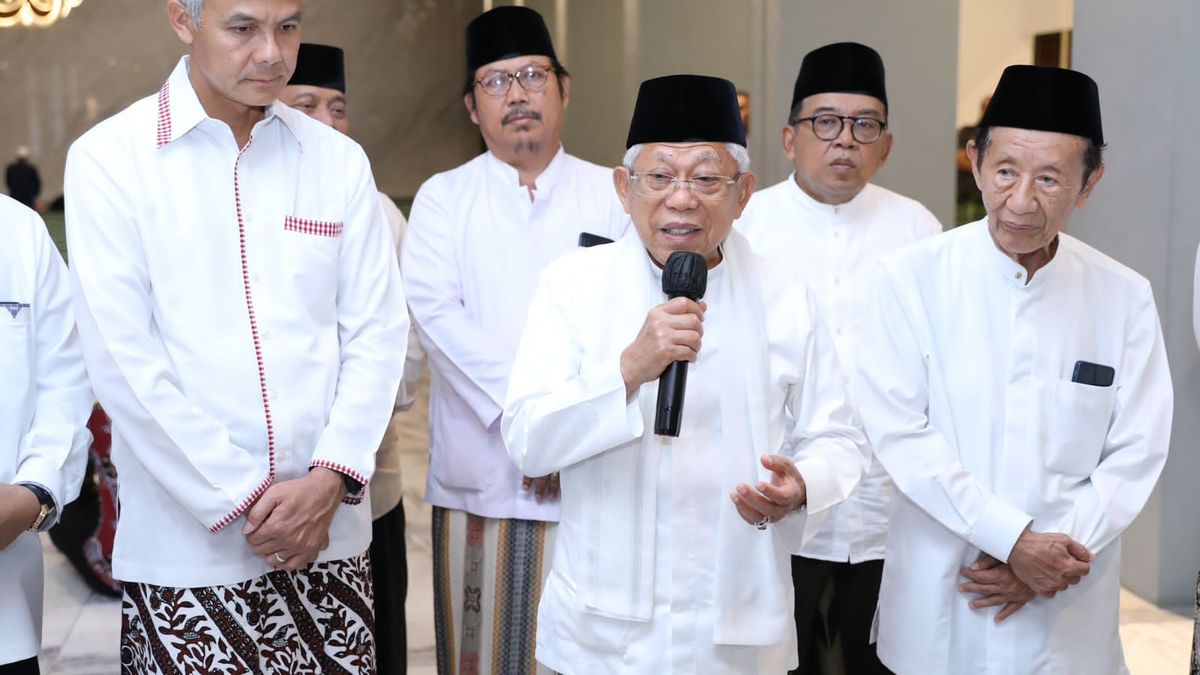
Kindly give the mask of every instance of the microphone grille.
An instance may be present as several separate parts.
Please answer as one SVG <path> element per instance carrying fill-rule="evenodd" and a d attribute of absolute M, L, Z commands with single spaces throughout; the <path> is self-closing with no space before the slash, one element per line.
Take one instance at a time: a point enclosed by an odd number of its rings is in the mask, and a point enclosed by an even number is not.
<path fill-rule="evenodd" d="M 662 281 L 663 292 L 670 297 L 685 296 L 697 301 L 704 296 L 706 290 L 707 276 L 707 267 L 704 257 L 696 253 L 684 251 L 675 251 L 669 257 L 663 270 Z"/>

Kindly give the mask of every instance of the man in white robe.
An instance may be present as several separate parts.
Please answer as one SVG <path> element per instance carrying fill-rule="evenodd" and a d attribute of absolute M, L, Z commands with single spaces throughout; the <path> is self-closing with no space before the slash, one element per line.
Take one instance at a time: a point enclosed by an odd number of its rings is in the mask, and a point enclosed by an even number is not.
<path fill-rule="evenodd" d="M 820 47 L 805 56 L 795 83 L 789 120 L 782 133 L 783 149 L 796 169 L 786 180 L 756 193 L 734 227 L 747 238 L 756 253 L 795 273 L 810 288 L 827 323 L 847 380 L 855 365 L 855 351 L 861 338 L 870 267 L 880 256 L 942 231 L 940 222 L 919 202 L 868 182 L 886 162 L 892 146 L 883 60 L 873 48 L 845 41 Z M 847 672 L 862 675 L 885 672 L 869 639 L 884 561 L 891 484 L 879 461 L 872 460 L 868 473 L 848 501 L 832 509 L 829 519 L 791 562 L 800 664 L 793 675 L 816 675 L 827 660 L 822 653 L 835 647 Z"/>
<path fill-rule="evenodd" d="M 556 549 L 538 615 L 537 659 L 565 674 L 780 673 L 796 665 L 789 554 L 856 485 L 866 464 L 862 433 L 856 429 L 832 345 L 802 284 L 752 253 L 745 239 L 730 230 L 755 187 L 733 84 L 717 78 L 676 75 L 643 82 L 633 114 L 624 165 L 613 170 L 613 183 L 637 230 L 616 243 L 564 256 L 542 275 L 513 369 L 502 429 L 512 461 L 528 476 L 561 471 L 563 504 Z M 659 375 L 674 361 L 690 362 L 679 437 L 657 436 L 652 430 Z M 661 266 L 679 250 L 695 254 L 709 270 L 703 301 L 663 295 Z"/>
<path fill-rule="evenodd" d="M 0 195 L 0 227 L 4 232 L 4 245 L 0 247 L 0 369 L 4 383 L 0 388 L 0 633 L 0 672 L 12 675 L 36 675 L 39 671 L 37 657 L 41 640 L 43 589 L 42 546 L 37 533 L 46 531 L 56 523 L 63 507 L 77 496 L 85 468 L 90 435 L 85 427 L 93 401 L 75 328 L 67 271 L 39 215 L 10 197 Z"/>
<path fill-rule="evenodd" d="M 539 274 L 553 259 L 577 247 L 583 234 L 617 240 L 628 228 L 628 220 L 611 188 L 611 170 L 574 157 L 565 151 L 559 138 L 570 95 L 570 76 L 557 58 L 543 17 L 530 8 L 502 5 L 478 16 L 466 28 L 465 108 L 480 131 L 488 151 L 457 168 L 433 176 L 421 186 L 414 200 L 401 266 L 411 311 L 430 362 L 430 464 L 425 498 L 433 507 L 435 625 L 439 671 L 456 673 L 464 663 L 485 672 L 498 668 L 510 675 L 533 674 L 537 600 L 549 566 L 542 555 L 552 549 L 559 512 L 557 474 L 523 474 L 508 460 L 498 428 L 513 358 Z"/>
<path fill-rule="evenodd" d="M 859 411 L 876 454 L 897 485 L 877 617 L 879 657 L 898 674 L 1125 674 L 1118 629 L 1120 535 L 1143 507 L 1165 462 L 1171 426 L 1172 388 L 1153 294 L 1147 279 L 1062 231 L 1073 211 L 1086 203 L 1104 173 L 1098 89 L 1086 74 L 1054 68 L 1014 66 L 1005 71 L 968 150 L 989 216 L 885 258 L 880 265 L 857 375 Z"/>

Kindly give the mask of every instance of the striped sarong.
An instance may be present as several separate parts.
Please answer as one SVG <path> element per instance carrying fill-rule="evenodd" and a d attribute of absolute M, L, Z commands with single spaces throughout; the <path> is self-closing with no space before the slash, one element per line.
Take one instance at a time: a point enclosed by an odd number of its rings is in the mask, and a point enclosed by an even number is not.
<path fill-rule="evenodd" d="M 434 507 L 432 528 L 435 619 L 437 668 L 439 675 L 546 675 L 552 672 L 535 662 L 535 638 L 537 607 L 548 570 L 557 523 L 511 519 L 491 519 L 456 510 Z"/>
<path fill-rule="evenodd" d="M 298 572 L 276 571 L 238 584 L 182 589 L 130 582 L 123 585 L 121 653 L 122 674 L 189 674 L 193 673 L 250 674 L 319 673 L 326 675 L 375 673 L 373 602 L 369 557 L 365 554 L 356 557 L 313 564 Z"/>

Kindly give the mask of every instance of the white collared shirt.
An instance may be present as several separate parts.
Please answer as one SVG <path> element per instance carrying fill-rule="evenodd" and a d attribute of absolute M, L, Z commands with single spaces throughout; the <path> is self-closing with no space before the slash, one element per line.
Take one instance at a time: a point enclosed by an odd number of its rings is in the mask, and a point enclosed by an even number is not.
<path fill-rule="evenodd" d="M 794 273 L 808 285 L 817 301 L 821 317 L 829 326 L 839 361 L 853 395 L 852 376 L 856 363 L 856 349 L 862 338 L 869 266 L 880 256 L 943 231 L 935 216 L 919 202 L 869 183 L 851 200 L 838 206 L 819 203 L 797 186 L 794 173 L 784 181 L 755 193 L 734 228 L 748 238 L 755 252 Z M 892 486 L 879 462 L 872 460 L 870 469 L 851 498 L 834 508 L 825 524 L 801 550 L 802 556 L 824 560 L 856 563 L 884 558 Z"/>
<path fill-rule="evenodd" d="M 359 146 L 345 136 L 281 104 L 272 104 L 240 151 L 228 124 L 207 117 L 190 85 L 186 56 L 160 91 L 96 126 L 71 146 L 66 173 L 67 227 L 80 336 L 97 396 L 112 419 L 113 460 L 121 476 L 121 513 L 114 550 L 114 573 L 119 579 L 171 586 L 232 584 L 268 572 L 267 563 L 251 551 L 241 532 L 243 513 L 272 483 L 302 477 L 315 465 L 333 469 L 366 483 L 399 386 L 408 322 L 392 241 L 366 157 Z M 370 539 L 370 511 L 360 497 L 337 509 L 321 560 L 345 558 L 365 551 Z"/>
<path fill-rule="evenodd" d="M 1125 673 L 1118 631 L 1120 536 L 1144 506 L 1166 461 L 1174 396 L 1151 285 L 1145 278 L 1073 237 L 1060 233 L 1056 255 L 1032 276 L 996 248 L 984 219 L 884 258 L 877 267 L 856 389 L 863 425 L 896 487 L 877 617 L 879 657 L 894 672 L 959 674 Z M 1004 562 L 1027 525 L 1037 532 L 1063 532 L 1096 555 L 1086 578 L 1053 598 L 1037 597 L 1000 624 L 993 621 L 1000 607 L 973 610 L 959 587 L 959 571 L 985 552 Z M 1074 376 L 1079 360 L 1111 368 L 1112 380 Z"/>
<path fill-rule="evenodd" d="M 611 170 L 572 157 L 561 149 L 537 180 L 535 198 L 520 184 L 517 170 L 488 152 L 457 168 L 431 177 L 416 194 L 404 246 L 402 266 L 410 308 L 428 355 L 431 374 L 430 405 L 430 464 L 426 500 L 435 505 L 493 518 L 515 518 L 554 521 L 558 519 L 558 500 L 538 503 L 533 494 L 521 488 L 522 476 L 509 459 L 498 429 L 511 366 L 526 318 L 527 308 L 542 270 L 555 258 L 577 248 L 581 231 L 618 240 L 630 224 L 614 191 Z"/>
<path fill-rule="evenodd" d="M 0 194 L 0 379 L 0 484 L 34 483 L 49 491 L 57 507 L 56 515 L 77 496 L 86 464 L 90 434 L 85 427 L 93 401 L 75 328 L 66 268 L 37 213 L 8 197 Z M 37 654 L 41 635 L 43 580 L 41 543 L 37 534 L 24 531 L 0 553 L 0 665 L 25 659 Z"/>

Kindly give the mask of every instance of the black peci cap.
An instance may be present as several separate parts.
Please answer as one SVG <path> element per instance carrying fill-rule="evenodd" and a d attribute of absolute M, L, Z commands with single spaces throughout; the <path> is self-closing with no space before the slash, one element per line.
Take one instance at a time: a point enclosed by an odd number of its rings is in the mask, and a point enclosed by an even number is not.
<path fill-rule="evenodd" d="M 887 101 L 884 64 L 881 57 L 876 50 L 856 42 L 842 42 L 823 46 L 808 53 L 804 58 L 794 86 L 791 108 L 809 95 L 824 93 L 853 93 L 876 97 L 887 110 Z"/>
<path fill-rule="evenodd" d="M 726 79 L 707 76 L 681 74 L 661 77 L 645 81 L 641 84 L 627 136 L 626 148 L 642 143 L 663 142 L 730 142 L 746 147 L 746 139 L 734 84 Z"/>
<path fill-rule="evenodd" d="M 1098 86 L 1092 78 L 1077 71 L 1053 67 L 1014 65 L 1005 69 L 979 124 L 980 127 L 1005 127 L 1065 133 L 1091 139 L 1096 145 L 1104 146 Z"/>
<path fill-rule="evenodd" d="M 338 90 L 344 94 L 346 90 L 346 81 L 344 65 L 344 52 L 341 48 L 311 43 L 302 43 L 299 48 L 295 70 L 287 85 L 305 85 Z"/>
<path fill-rule="evenodd" d="M 556 55 L 549 31 L 541 15 L 532 9 L 520 6 L 500 6 L 483 13 L 470 22 L 466 29 L 466 57 L 468 78 L 473 78 L 478 68 L 493 62 L 524 55 L 543 55 L 557 62 Z"/>

